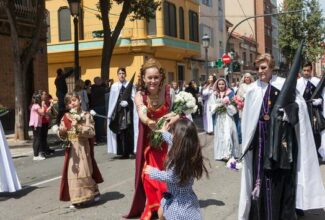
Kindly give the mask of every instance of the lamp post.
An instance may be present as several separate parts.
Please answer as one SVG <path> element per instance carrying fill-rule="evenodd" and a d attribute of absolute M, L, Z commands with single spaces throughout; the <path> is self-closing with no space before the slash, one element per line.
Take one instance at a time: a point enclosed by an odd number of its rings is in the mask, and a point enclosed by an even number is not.
<path fill-rule="evenodd" d="M 203 46 L 205 49 L 205 61 L 206 75 L 208 78 L 208 50 L 210 42 L 210 37 L 206 34 L 204 34 L 202 38 L 202 42 Z"/>
<path fill-rule="evenodd" d="M 80 0 L 68 0 L 71 16 L 73 17 L 74 29 L 74 68 L 75 80 L 77 80 L 80 78 L 79 67 L 79 44 L 78 39 L 79 41 L 78 30 L 78 19 L 80 11 Z"/>

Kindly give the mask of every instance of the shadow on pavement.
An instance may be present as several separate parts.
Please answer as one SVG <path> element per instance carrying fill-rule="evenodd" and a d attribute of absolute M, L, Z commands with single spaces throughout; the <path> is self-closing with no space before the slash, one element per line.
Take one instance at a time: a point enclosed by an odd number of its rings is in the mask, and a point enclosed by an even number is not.
<path fill-rule="evenodd" d="M 225 204 L 224 202 L 219 200 L 213 199 L 208 199 L 204 200 L 199 200 L 200 208 L 205 208 L 209 206 L 224 206 Z"/>
<path fill-rule="evenodd" d="M 20 190 L 16 192 L 11 193 L 7 192 L 0 193 L 0 201 L 5 201 L 9 199 L 20 199 L 20 198 L 25 196 L 35 190 L 39 188 L 37 187 L 33 187 L 27 186 L 29 187 L 25 187 Z"/>

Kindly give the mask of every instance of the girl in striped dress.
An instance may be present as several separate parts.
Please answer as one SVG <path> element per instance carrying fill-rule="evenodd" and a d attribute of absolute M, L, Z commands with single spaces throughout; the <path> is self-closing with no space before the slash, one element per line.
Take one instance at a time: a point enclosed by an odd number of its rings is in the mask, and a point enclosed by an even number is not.
<path fill-rule="evenodd" d="M 165 164 L 166 170 L 162 171 L 148 165 L 146 166 L 144 171 L 150 178 L 167 183 L 168 192 L 164 192 L 158 212 L 159 219 L 174 220 L 198 220 L 202 219 L 198 199 L 192 188 L 195 178 L 200 179 L 205 172 L 208 177 L 207 169 L 204 164 L 204 159 L 202 155 L 199 139 L 196 127 L 192 121 L 185 119 L 179 119 L 174 126 L 172 134 L 168 133 L 165 125 L 162 131 L 163 133 L 163 137 L 171 146 Z"/>

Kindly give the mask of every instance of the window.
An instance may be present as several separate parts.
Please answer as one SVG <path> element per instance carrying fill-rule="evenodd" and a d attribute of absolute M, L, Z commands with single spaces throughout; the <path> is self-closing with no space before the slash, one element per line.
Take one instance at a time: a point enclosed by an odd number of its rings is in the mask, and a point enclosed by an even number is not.
<path fill-rule="evenodd" d="M 152 18 L 148 21 L 150 22 L 147 22 L 147 29 L 148 35 L 156 35 L 157 31 L 156 33 L 156 17 Z"/>
<path fill-rule="evenodd" d="M 176 15 L 176 9 L 175 5 L 168 2 L 164 2 L 164 25 L 165 25 L 164 29 L 165 35 L 171 36 L 173 37 L 177 37 L 177 32 Z"/>
<path fill-rule="evenodd" d="M 251 52 L 250 55 L 250 65 L 253 65 L 253 56 Z"/>
<path fill-rule="evenodd" d="M 191 10 L 189 12 L 189 39 L 192 41 L 199 42 L 198 37 L 198 14 L 195 12 Z"/>
<path fill-rule="evenodd" d="M 58 13 L 59 19 L 59 40 L 62 41 L 67 41 L 71 40 L 71 33 L 70 10 L 66 7 L 62 8 L 60 8 Z"/>
<path fill-rule="evenodd" d="M 179 10 L 179 36 L 181 39 L 185 39 L 184 28 L 184 11 L 182 7 L 180 7 Z"/>
<path fill-rule="evenodd" d="M 203 4 L 209 7 L 212 7 L 212 0 L 202 0 L 202 4 Z"/>
<path fill-rule="evenodd" d="M 50 43 L 51 41 L 51 34 L 50 19 L 50 12 L 46 10 L 46 17 L 47 31 L 47 43 Z"/>
<path fill-rule="evenodd" d="M 243 52 L 242 54 L 243 64 L 246 65 L 247 65 L 246 52 Z"/>

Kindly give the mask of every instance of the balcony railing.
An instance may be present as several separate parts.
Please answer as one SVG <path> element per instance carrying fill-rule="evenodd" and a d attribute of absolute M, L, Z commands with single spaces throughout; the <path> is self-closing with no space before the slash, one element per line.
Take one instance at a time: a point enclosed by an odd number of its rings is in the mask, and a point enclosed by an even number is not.
<path fill-rule="evenodd" d="M 16 17 L 18 20 L 22 20 L 26 22 L 32 22 L 35 20 L 37 11 L 36 7 L 37 3 L 38 0 L 14 0 L 15 12 Z M 0 17 L 2 18 L 6 17 L 6 14 L 4 10 L 5 4 L 3 1 L 0 1 Z"/>

